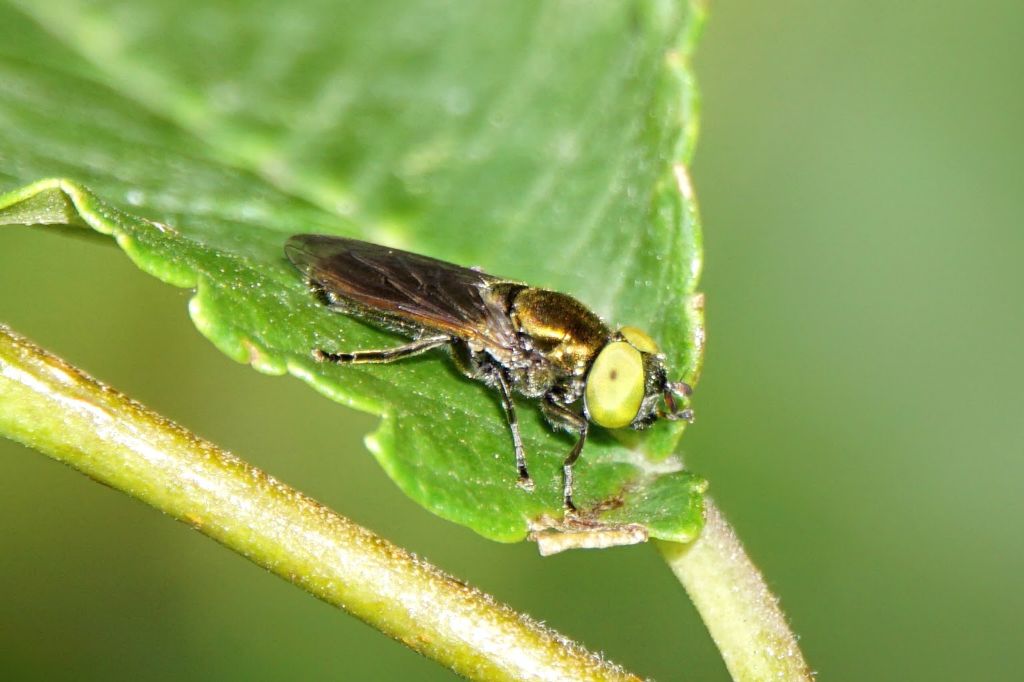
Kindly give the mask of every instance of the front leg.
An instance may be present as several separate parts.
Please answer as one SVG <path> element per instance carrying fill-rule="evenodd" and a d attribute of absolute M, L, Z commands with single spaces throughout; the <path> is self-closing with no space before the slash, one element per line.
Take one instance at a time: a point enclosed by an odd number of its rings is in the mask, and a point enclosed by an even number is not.
<path fill-rule="evenodd" d="M 573 501 L 573 465 L 580 455 L 588 433 L 588 422 L 583 416 L 576 413 L 563 404 L 559 402 L 549 393 L 541 403 L 542 412 L 552 425 L 578 434 L 578 439 L 563 463 L 563 504 L 567 513 L 575 513 L 577 509 Z"/>

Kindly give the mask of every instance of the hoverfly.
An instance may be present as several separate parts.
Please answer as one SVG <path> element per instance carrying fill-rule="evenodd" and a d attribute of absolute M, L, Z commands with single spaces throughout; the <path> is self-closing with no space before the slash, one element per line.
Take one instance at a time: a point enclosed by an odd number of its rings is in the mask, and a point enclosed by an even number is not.
<path fill-rule="evenodd" d="M 411 338 L 411 342 L 392 348 L 337 352 L 314 348 L 315 359 L 342 364 L 389 363 L 445 347 L 462 373 L 498 391 L 511 434 L 520 487 L 533 490 L 513 400 L 513 392 L 538 401 L 549 425 L 576 435 L 576 441 L 563 463 L 563 505 L 568 514 L 577 511 L 573 499 L 573 466 L 586 442 L 589 421 L 606 428 L 644 429 L 660 418 L 692 421 L 692 411 L 683 406 L 692 390 L 686 383 L 669 379 L 659 347 L 644 331 L 628 326 L 612 329 L 575 298 L 425 256 L 357 240 L 332 236 L 307 234 L 290 237 L 284 247 L 287 257 L 306 277 L 311 290 L 332 309 Z"/>

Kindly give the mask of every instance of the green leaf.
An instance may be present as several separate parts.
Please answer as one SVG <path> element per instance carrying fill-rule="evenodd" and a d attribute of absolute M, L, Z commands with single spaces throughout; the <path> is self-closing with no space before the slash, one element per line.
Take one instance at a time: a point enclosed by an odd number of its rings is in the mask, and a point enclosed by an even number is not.
<path fill-rule="evenodd" d="M 572 440 L 551 430 L 530 401 L 518 400 L 535 492 L 518 489 L 510 439 L 495 393 L 461 376 L 439 352 L 390 366 L 339 367 L 314 363 L 309 350 L 379 348 L 401 340 L 318 305 L 281 253 L 286 236 L 302 231 L 341 234 L 393 245 L 575 295 L 613 323 L 641 326 L 660 342 L 677 377 L 695 383 L 701 363 L 700 231 L 685 168 L 696 132 L 695 92 L 687 60 L 703 14 L 698 5 L 657 0 L 611 3 L 311 2 L 226 3 L 0 2 L 0 187 L 0 224 L 83 224 L 112 237 L 139 268 L 175 286 L 196 288 L 188 310 L 200 331 L 229 356 L 267 373 L 293 373 L 335 400 L 384 417 L 367 444 L 401 489 L 430 510 L 496 540 L 516 542 L 533 530 L 627 531 L 675 541 L 691 540 L 701 527 L 703 482 L 672 456 L 683 425 L 663 422 L 646 433 L 593 431 L 576 471 L 577 501 L 589 523 L 564 528 L 560 500 L 560 465 Z"/>

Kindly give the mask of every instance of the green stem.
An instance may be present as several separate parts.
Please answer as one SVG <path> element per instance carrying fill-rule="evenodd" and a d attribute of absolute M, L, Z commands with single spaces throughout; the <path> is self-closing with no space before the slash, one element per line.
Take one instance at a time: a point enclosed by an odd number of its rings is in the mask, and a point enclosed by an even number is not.
<path fill-rule="evenodd" d="M 417 651 L 471 679 L 636 680 L 634 676 L 375 535 L 262 472 L 93 379 L 0 325 L 0 433 L 45 453 L 180 520 L 325 601 L 342 608 Z"/>
<path fill-rule="evenodd" d="M 706 497 L 707 522 L 698 539 L 687 545 L 658 541 L 658 547 L 671 568 L 690 596 L 720 651 L 733 679 L 738 682 L 773 681 L 811 681 L 813 677 L 779 606 L 777 598 L 770 592 L 761 574 L 751 561 L 735 533 L 712 500 Z"/>

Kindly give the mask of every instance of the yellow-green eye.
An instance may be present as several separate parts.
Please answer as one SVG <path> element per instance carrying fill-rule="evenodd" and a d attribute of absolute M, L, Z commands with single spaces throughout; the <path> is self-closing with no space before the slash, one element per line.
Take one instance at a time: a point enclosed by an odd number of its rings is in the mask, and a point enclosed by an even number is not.
<path fill-rule="evenodd" d="M 645 353 L 656 354 L 660 352 L 658 345 L 648 334 L 638 328 L 630 326 L 625 326 L 620 329 L 620 333 L 637 349 Z"/>
<path fill-rule="evenodd" d="M 587 377 L 585 393 L 586 407 L 591 419 L 599 425 L 608 428 L 619 428 L 629 425 L 634 419 L 639 411 L 644 395 L 645 383 L 642 355 L 629 343 L 619 341 L 607 344 L 598 355 Z"/>

